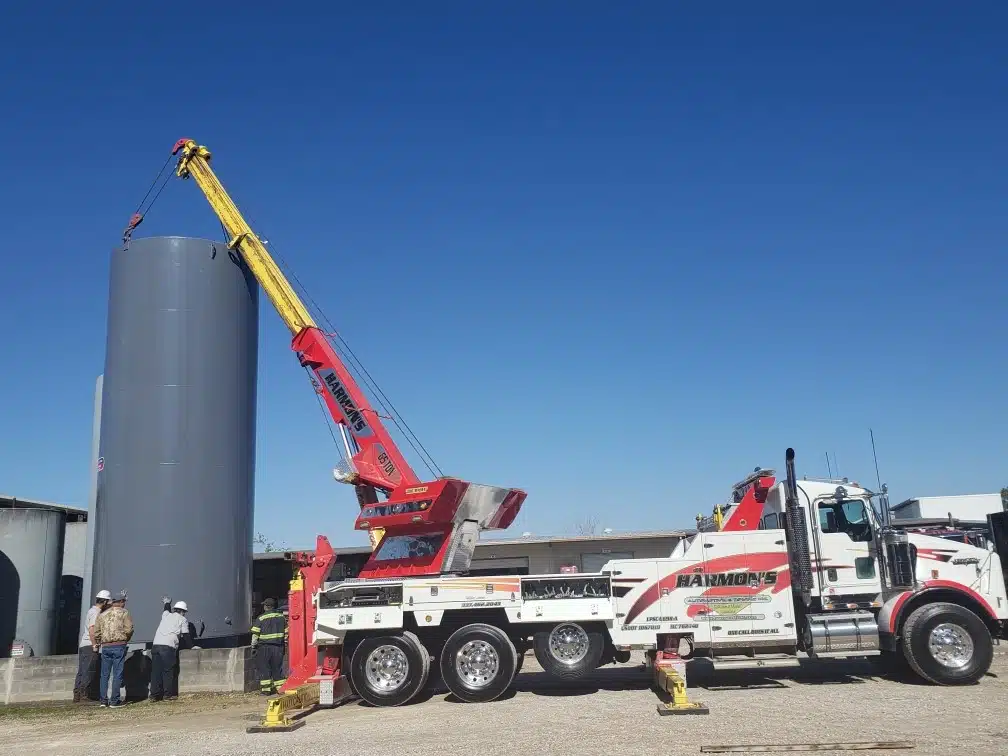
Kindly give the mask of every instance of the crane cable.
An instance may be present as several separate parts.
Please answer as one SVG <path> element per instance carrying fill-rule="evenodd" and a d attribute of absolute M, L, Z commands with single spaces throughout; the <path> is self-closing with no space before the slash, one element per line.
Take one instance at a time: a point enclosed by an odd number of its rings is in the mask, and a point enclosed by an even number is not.
<path fill-rule="evenodd" d="M 442 470 L 412 430 L 356 355 L 308 290 L 286 259 L 268 239 L 261 238 L 265 247 L 270 246 L 270 254 L 274 257 L 282 271 L 304 298 L 308 300 L 309 308 L 327 330 L 322 332 L 356 380 L 368 386 L 385 414 L 379 416 L 391 420 L 432 476 L 444 476 Z M 327 414 L 327 425 L 336 445 L 340 446 L 329 423 Z M 258 226 L 252 214 L 246 209 L 245 213 L 254 225 Z M 339 340 L 339 344 L 332 342 L 333 337 Z"/>
<path fill-rule="evenodd" d="M 274 257 L 285 276 L 293 282 L 294 287 L 308 303 L 309 309 L 316 318 L 327 330 L 320 329 L 358 383 L 363 383 L 374 393 L 377 403 L 386 414 L 378 416 L 391 420 L 432 476 L 444 477 L 444 473 L 402 416 L 392 404 L 377 382 L 356 355 L 308 290 L 286 259 L 266 237 L 260 237 L 263 244 L 270 247 L 270 254 Z M 246 208 L 245 213 L 254 225 L 259 227 L 252 215 Z M 332 436 L 332 428 L 328 426 L 328 413 L 327 424 Z M 333 343 L 334 337 L 340 343 Z M 340 443 L 333 437 L 338 447 Z"/>
<path fill-rule="evenodd" d="M 172 172 L 168 174 L 147 206 L 146 210 L 142 211 L 147 200 L 154 188 L 157 184 L 165 170 L 171 162 L 174 156 L 170 153 L 156 176 L 138 205 L 124 231 L 122 240 L 124 245 L 128 244 L 132 234 L 136 227 L 142 223 L 146 214 L 148 214 L 159 197 L 172 176 Z"/>
<path fill-rule="evenodd" d="M 432 475 L 443 477 L 443 472 L 433 458 L 348 344 L 284 258 L 273 246 L 273 252 L 278 259 L 282 269 L 294 282 L 299 290 L 319 316 L 319 320 L 328 330 L 324 333 L 334 348 L 342 357 L 351 371 L 374 392 L 378 403 L 398 429 Z M 144 205 L 175 155 L 170 153 L 139 204 L 123 234 L 123 243 L 127 245 L 133 231 L 150 211 L 172 177 L 173 173 L 167 175 L 143 212 Z M 326 423 L 335 444 L 340 447 L 326 413 Z M 338 339 L 339 344 L 333 343 L 332 338 Z M 221 223 L 226 238 L 226 230 Z M 344 454 L 340 449 L 341 459 Z"/>
<path fill-rule="evenodd" d="M 291 278 L 327 330 L 324 332 L 332 345 L 344 360 L 351 371 L 356 374 L 356 378 L 367 385 L 375 395 L 377 402 L 385 412 L 388 419 L 392 421 L 432 475 L 444 477 L 442 470 L 391 402 L 343 337 L 339 333 L 331 321 L 303 284 L 282 255 L 273 246 L 272 250 L 285 274 Z M 335 338 L 339 344 L 331 342 Z"/>

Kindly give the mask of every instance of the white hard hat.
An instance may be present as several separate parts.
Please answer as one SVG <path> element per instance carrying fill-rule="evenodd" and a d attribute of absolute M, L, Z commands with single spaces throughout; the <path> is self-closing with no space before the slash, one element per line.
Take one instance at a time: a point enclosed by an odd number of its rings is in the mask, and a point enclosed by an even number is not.
<path fill-rule="evenodd" d="M 111 600 L 112 598 L 111 593 L 107 590 L 100 590 L 96 595 L 96 599 L 103 600 Z"/>
<path fill-rule="evenodd" d="M 188 611 L 188 608 L 186 602 L 180 600 L 174 604 L 174 609 L 185 611 Z"/>

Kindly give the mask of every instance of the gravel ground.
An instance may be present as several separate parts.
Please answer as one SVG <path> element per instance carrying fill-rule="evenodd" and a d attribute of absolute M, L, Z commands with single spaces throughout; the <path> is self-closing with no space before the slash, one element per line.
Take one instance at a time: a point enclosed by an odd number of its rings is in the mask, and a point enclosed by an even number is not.
<path fill-rule="evenodd" d="M 263 705 L 255 696 L 188 696 L 173 704 L 135 704 L 118 711 L 65 706 L 0 709 L 0 754 L 56 754 L 93 756 L 153 753 L 159 754 L 280 755 L 370 754 L 392 756 L 434 752 L 465 754 L 542 754 L 700 754 L 700 745 L 912 740 L 914 751 L 873 751 L 869 753 L 1003 755 L 1008 734 L 1008 655 L 1000 648 L 989 676 L 970 688 L 943 688 L 875 677 L 871 664 L 839 662 L 771 672 L 721 673 L 714 679 L 699 669 L 690 671 L 690 696 L 709 705 L 710 716 L 658 717 L 648 674 L 632 665 L 600 670 L 586 684 L 556 684 L 543 675 L 530 655 L 512 693 L 494 703 L 480 705 L 458 704 L 442 692 L 400 709 L 375 709 L 356 702 L 335 709 L 312 712 L 301 729 L 290 733 L 249 735 L 243 731 Z"/>

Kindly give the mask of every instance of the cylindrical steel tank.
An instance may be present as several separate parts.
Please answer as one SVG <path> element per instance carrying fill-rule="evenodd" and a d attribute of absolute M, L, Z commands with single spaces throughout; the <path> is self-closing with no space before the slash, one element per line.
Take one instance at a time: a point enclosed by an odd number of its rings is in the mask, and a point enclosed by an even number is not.
<path fill-rule="evenodd" d="M 0 657 L 10 657 L 12 641 L 19 640 L 27 643 L 36 657 L 54 653 L 59 619 L 59 606 L 65 521 L 65 513 L 43 509 L 20 509 L 15 507 L 0 509 Z"/>
<path fill-rule="evenodd" d="M 54 648 L 54 654 L 73 654 L 77 652 L 81 621 L 82 590 L 84 582 L 88 524 L 83 516 L 69 512 L 66 521 L 63 548 L 60 599 L 58 642 Z"/>
<path fill-rule="evenodd" d="M 231 645 L 250 629 L 258 312 L 258 285 L 244 263 L 221 242 L 181 237 L 138 238 L 112 252 L 106 352 L 101 405 L 99 469 L 93 533 L 93 563 L 90 592 L 126 590 L 135 626 L 134 643 L 150 642 L 160 619 L 162 595 L 188 602 L 190 622 L 200 634 L 198 646 Z"/>

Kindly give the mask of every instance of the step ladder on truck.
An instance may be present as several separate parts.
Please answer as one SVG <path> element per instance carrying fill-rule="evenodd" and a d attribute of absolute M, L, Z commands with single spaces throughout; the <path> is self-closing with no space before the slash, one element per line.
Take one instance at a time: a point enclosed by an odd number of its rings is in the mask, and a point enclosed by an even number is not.
<path fill-rule="evenodd" d="M 682 660 L 707 657 L 718 667 L 796 663 L 799 658 L 873 657 L 906 666 L 928 682 L 951 685 L 976 682 L 990 667 L 994 639 L 1003 636 L 1008 608 L 1001 560 L 1008 552 L 1003 526 L 994 547 L 983 548 L 899 530 L 871 504 L 876 494 L 858 485 L 795 479 L 793 450 L 786 451 L 786 480 L 778 483 L 772 470 L 759 470 L 736 486 L 731 503 L 678 545 L 667 559 L 613 559 L 597 574 L 467 576 L 479 532 L 509 527 L 527 495 L 522 490 L 472 484 L 452 477 L 420 482 L 390 437 L 366 397 L 211 170 L 209 151 L 190 140 L 179 140 L 176 174 L 195 179 L 232 239 L 228 246 L 242 257 L 294 334 L 292 345 L 342 433 L 355 470 L 337 478 L 354 485 L 361 508 L 354 527 L 372 534 L 373 553 L 356 579 L 333 576 L 334 554 L 322 535 L 314 553 L 300 555 L 290 594 L 290 670 L 283 692 L 318 683 L 322 705 L 353 692 L 374 706 L 397 706 L 411 700 L 428 684 L 432 664 L 451 693 L 467 703 L 493 700 L 507 690 L 530 649 L 548 675 L 577 680 L 603 664 L 628 661 L 632 651 L 644 651 L 661 688 L 680 675 Z"/>

